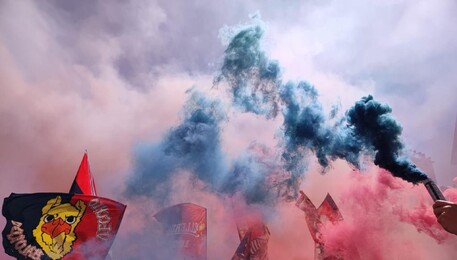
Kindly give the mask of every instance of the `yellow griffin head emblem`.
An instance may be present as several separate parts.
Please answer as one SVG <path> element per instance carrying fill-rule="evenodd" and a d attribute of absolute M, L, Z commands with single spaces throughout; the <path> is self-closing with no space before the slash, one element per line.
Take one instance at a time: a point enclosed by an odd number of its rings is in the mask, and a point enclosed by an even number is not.
<path fill-rule="evenodd" d="M 42 216 L 38 225 L 33 231 L 33 235 L 37 242 L 48 256 L 52 259 L 60 259 L 72 250 L 72 244 L 76 239 L 76 235 L 74 231 L 84 213 L 86 206 L 83 201 L 78 200 L 74 206 L 69 203 L 61 204 L 61 197 L 57 196 L 56 198 L 49 200 L 42 210 Z"/>

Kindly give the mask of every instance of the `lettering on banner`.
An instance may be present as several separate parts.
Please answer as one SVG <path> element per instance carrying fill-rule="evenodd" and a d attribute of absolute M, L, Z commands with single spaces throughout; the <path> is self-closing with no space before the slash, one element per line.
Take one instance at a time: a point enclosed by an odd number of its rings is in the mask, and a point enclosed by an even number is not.
<path fill-rule="evenodd" d="M 105 240 L 109 239 L 111 234 L 110 233 L 112 229 L 111 220 L 109 212 L 108 207 L 97 199 L 92 199 L 89 203 L 89 207 L 93 210 L 97 218 L 98 225 L 97 226 L 97 237 L 100 239 Z"/>
<path fill-rule="evenodd" d="M 183 223 L 173 224 L 170 226 L 169 233 L 174 234 L 184 234 L 191 235 L 196 237 L 200 237 L 201 236 L 204 229 L 205 229 L 205 225 L 203 223 L 193 222 L 185 222 L 187 223 Z"/>
<path fill-rule="evenodd" d="M 38 248 L 27 243 L 26 239 L 25 238 L 24 231 L 21 227 L 22 223 L 15 221 L 12 220 L 11 222 L 13 226 L 12 227 L 9 234 L 7 234 L 7 238 L 10 243 L 14 244 L 14 248 L 18 253 L 27 258 L 29 258 L 35 260 L 39 260 L 44 254 L 42 250 Z"/>

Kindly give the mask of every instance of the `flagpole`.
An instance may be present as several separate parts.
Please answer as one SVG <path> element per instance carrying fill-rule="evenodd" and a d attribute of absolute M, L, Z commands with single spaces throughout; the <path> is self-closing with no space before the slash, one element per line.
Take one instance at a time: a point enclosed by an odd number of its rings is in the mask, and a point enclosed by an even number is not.
<path fill-rule="evenodd" d="M 88 150 L 86 147 L 85 152 L 87 159 L 87 165 L 90 176 L 90 184 L 92 196 L 97 196 L 96 188 L 95 186 L 95 182 L 93 174 L 91 170 L 90 163 L 88 157 Z M 106 254 L 105 260 L 113 260 L 111 252 L 111 248 L 110 248 L 107 255 Z"/>
<path fill-rule="evenodd" d="M 207 245 L 208 235 L 208 217 L 207 219 L 208 212 L 207 214 L 208 209 L 206 209 L 205 212 L 206 228 L 205 226 L 206 231 L 205 242 L 205 260 L 209 259 L 208 258 L 207 253 L 208 249 Z"/>
<path fill-rule="evenodd" d="M 91 192 L 93 196 L 97 196 L 97 193 L 95 183 L 94 176 L 91 170 L 90 163 L 88 157 L 88 151 L 89 150 L 85 149 L 85 153 L 87 157 L 87 162 L 88 170 L 90 174 L 90 182 Z"/>
<path fill-rule="evenodd" d="M 231 204 L 232 208 L 232 212 L 234 219 L 237 230 L 237 232 L 239 236 L 240 242 L 242 239 L 241 235 L 239 231 L 240 230 L 238 224 L 238 223 L 235 216 L 235 212 L 234 205 L 232 197 L 229 197 L 230 199 Z"/>

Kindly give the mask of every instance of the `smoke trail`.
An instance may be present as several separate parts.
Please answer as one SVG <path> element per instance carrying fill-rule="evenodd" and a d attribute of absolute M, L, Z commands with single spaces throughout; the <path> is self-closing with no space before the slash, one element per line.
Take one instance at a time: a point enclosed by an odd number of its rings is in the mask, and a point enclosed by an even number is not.
<path fill-rule="evenodd" d="M 247 204 L 253 204 L 273 205 L 280 200 L 289 200 L 295 197 L 295 192 L 299 187 L 291 189 L 289 184 L 290 174 L 284 171 L 283 167 L 275 157 L 274 153 L 264 145 L 256 143 L 252 143 L 248 148 L 245 154 L 236 159 L 232 164 L 232 168 L 222 188 L 222 192 L 232 195 L 237 193 L 241 193 L 244 199 Z"/>
<path fill-rule="evenodd" d="M 198 92 L 192 92 L 191 96 L 184 108 L 184 118 L 182 122 L 179 126 L 172 128 L 162 142 L 148 146 L 146 145 L 139 147 L 136 153 L 135 172 L 134 176 L 129 181 L 126 192 L 127 195 L 159 195 L 155 198 L 161 198 L 166 199 L 168 195 L 168 188 L 163 184 L 168 180 L 179 170 L 188 170 L 194 173 L 196 177 L 215 186 L 220 179 L 220 175 L 226 173 L 225 159 L 221 150 L 220 143 L 220 129 L 219 124 L 224 118 L 224 114 L 218 101 L 210 101 Z"/>
<path fill-rule="evenodd" d="M 283 127 L 283 143 L 284 149 L 282 156 L 286 170 L 292 173 L 290 183 L 298 182 L 306 167 L 304 159 L 309 151 L 313 152 L 316 156 L 320 165 L 325 169 L 329 166 L 330 161 L 339 158 L 343 159 L 355 167 L 359 168 L 359 158 L 362 153 L 375 154 L 375 164 L 390 171 L 396 176 L 413 183 L 427 179 L 427 176 L 408 160 L 398 157 L 403 146 L 400 140 L 401 126 L 388 114 L 392 111 L 388 106 L 379 104 L 371 96 L 364 98 L 347 112 L 347 117 L 336 120 L 335 125 L 330 125 L 330 121 L 326 116 L 317 98 L 319 94 L 314 87 L 303 81 L 296 83 L 289 82 L 285 84 L 281 83 L 279 66 L 277 62 L 269 60 L 264 51 L 260 49 L 259 42 L 264 31 L 258 26 L 253 26 L 242 30 L 234 36 L 227 49 L 223 65 L 220 74 L 215 81 L 217 83 L 225 79 L 230 87 L 234 103 L 242 107 L 244 111 L 264 115 L 268 118 L 275 117 L 280 107 L 284 118 Z M 330 114 L 330 118 L 336 117 L 333 109 Z"/>
<path fill-rule="evenodd" d="M 354 134 L 363 141 L 365 147 L 371 147 L 376 151 L 374 163 L 379 166 L 389 171 L 395 176 L 410 182 L 415 183 L 428 179 L 427 175 L 420 170 L 411 162 L 408 159 L 399 157 L 403 146 L 400 140 L 402 129 L 400 125 L 390 116 L 391 108 L 374 100 L 372 96 L 370 95 L 356 102 L 355 106 L 348 110 L 347 115 L 349 124 L 353 126 Z"/>
<path fill-rule="evenodd" d="M 169 179 L 181 170 L 189 172 L 197 179 L 203 181 L 211 191 L 231 196 L 240 193 L 247 203 L 274 204 L 278 198 L 292 199 L 290 186 L 295 188 L 297 182 L 291 183 L 279 160 L 264 147 L 256 144 L 251 145 L 246 152 L 232 162 L 227 162 L 221 148 L 220 139 L 221 124 L 226 118 L 225 112 L 218 101 L 209 100 L 199 93 L 193 93 L 183 110 L 183 120 L 179 126 L 172 128 L 164 139 L 160 143 L 149 145 L 143 145 L 137 148 L 134 177 L 129 181 L 126 194 L 135 196 L 140 195 L 153 196 L 157 200 L 165 201 L 169 195 Z M 278 100 L 278 89 L 281 85 L 278 62 L 269 60 L 260 47 L 260 42 L 263 32 L 260 26 L 246 28 L 232 38 L 225 52 L 224 62 L 219 74 L 214 80 L 214 86 L 224 81 L 228 83 L 233 92 L 233 102 L 245 112 L 251 112 L 271 118 L 277 117 L 279 107 Z"/>
<path fill-rule="evenodd" d="M 290 82 L 282 86 L 280 97 L 285 106 L 283 110 L 284 121 L 283 125 L 285 144 L 285 150 L 283 154 L 283 158 L 286 164 L 286 169 L 297 175 L 302 173 L 304 169 L 303 161 L 306 151 L 310 150 L 316 154 L 319 164 L 325 168 L 329 166 L 329 160 L 334 160 L 338 158 L 344 159 L 354 166 L 359 167 L 358 159 L 361 151 L 359 141 L 345 129 L 339 121 L 333 126 L 328 126 L 328 120 L 324 113 L 321 105 L 317 99 L 318 94 L 316 89 L 312 86 L 305 82 L 294 84 Z"/>
<path fill-rule="evenodd" d="M 204 182 L 210 191 L 231 196 L 240 193 L 247 203 L 274 204 L 280 198 L 289 199 L 293 197 L 287 182 L 287 175 L 273 153 L 266 147 L 259 144 L 251 144 L 244 153 L 232 162 L 227 162 L 226 158 L 222 151 L 220 141 L 221 122 L 225 120 L 226 116 L 219 102 L 214 100 L 210 100 L 198 92 L 188 92 L 192 94 L 183 109 L 183 120 L 179 126 L 170 129 L 168 133 L 161 142 L 150 145 L 143 145 L 137 148 L 134 174 L 129 180 L 126 191 L 126 196 L 145 196 L 152 197 L 160 204 L 165 204 L 170 195 L 170 179 L 182 170 L 192 173 L 193 177 Z"/>
<path fill-rule="evenodd" d="M 244 111 L 264 115 L 268 118 L 275 117 L 281 103 L 284 120 L 283 126 L 285 151 L 282 156 L 285 162 L 286 170 L 290 171 L 296 176 L 301 174 L 306 167 L 303 159 L 307 151 L 310 150 L 315 153 L 320 164 L 324 167 L 329 166 L 329 161 L 341 157 L 357 167 L 360 150 L 358 141 L 351 135 L 340 129 L 340 125 L 329 126 L 321 105 L 317 99 L 318 93 L 314 87 L 303 81 L 297 84 L 290 82 L 283 85 L 280 77 L 281 73 L 277 62 L 269 60 L 264 51 L 261 50 L 259 42 L 263 33 L 261 26 L 254 26 L 242 30 L 234 36 L 227 49 L 220 75 L 215 79 L 216 84 L 224 80 L 228 83 L 235 104 L 242 107 Z M 335 117 L 334 113 L 331 117 Z"/>
<path fill-rule="evenodd" d="M 233 37 L 226 50 L 223 65 L 215 80 L 215 84 L 219 83 L 224 80 L 228 83 L 234 104 L 241 107 L 243 111 L 263 115 L 268 118 L 277 117 L 280 104 L 284 104 L 283 112 L 284 120 L 283 126 L 286 150 L 283 155 L 287 170 L 292 171 L 295 177 L 301 174 L 306 167 L 303 160 L 308 149 L 315 152 L 321 165 L 326 168 L 329 164 L 329 158 L 343 157 L 356 166 L 359 151 L 353 143 L 357 142 L 348 135 L 337 133 L 326 125 L 327 120 L 317 99 L 318 94 L 316 89 L 305 82 L 294 83 L 290 82 L 283 85 L 280 77 L 281 73 L 277 61 L 270 60 L 260 48 L 260 41 L 264 30 L 259 26 L 252 26 L 242 30 Z"/>
<path fill-rule="evenodd" d="M 234 36 L 227 48 L 224 62 L 219 75 L 214 79 L 215 85 L 223 81 L 227 82 L 233 96 L 233 102 L 244 111 L 262 115 L 268 118 L 276 117 L 280 108 L 284 119 L 282 128 L 283 134 L 281 160 L 284 166 L 281 166 L 277 157 L 257 152 L 262 149 L 251 148 L 228 167 L 220 145 L 220 123 L 227 117 L 218 101 L 209 100 L 199 93 L 193 92 L 184 109 L 184 119 L 180 125 L 171 129 L 163 141 L 158 144 L 143 147 L 138 150 L 135 175 L 128 185 L 127 194 L 136 195 L 160 195 L 155 198 L 167 198 L 169 189 L 165 183 L 179 170 L 191 171 L 196 178 L 203 181 L 212 191 L 232 195 L 238 192 L 242 193 L 247 203 L 275 203 L 277 198 L 289 200 L 296 192 L 307 166 L 306 158 L 309 152 L 314 153 L 320 165 L 325 169 L 337 158 L 343 159 L 353 166 L 359 168 L 359 159 L 362 154 L 375 154 L 375 164 L 390 171 L 396 176 L 414 183 L 424 180 L 428 177 L 407 160 L 399 157 L 403 145 L 400 141 L 401 128 L 390 115 L 391 110 L 388 106 L 379 104 L 371 96 L 363 98 L 341 118 L 330 124 L 331 120 L 326 116 L 318 99 L 318 91 L 306 81 L 281 83 L 279 66 L 277 62 L 269 60 L 264 51 L 260 50 L 260 41 L 263 31 L 260 26 L 253 26 L 242 30 Z M 330 114 L 331 119 L 336 115 Z"/>
<path fill-rule="evenodd" d="M 261 26 L 247 27 L 234 36 L 225 51 L 225 55 L 222 67 L 219 74 L 214 81 L 215 85 L 224 80 L 228 83 L 232 92 L 234 104 L 242 108 L 244 111 L 264 115 L 270 118 L 276 117 L 278 112 L 277 91 L 281 83 L 280 78 L 280 71 L 278 63 L 275 61 L 269 60 L 265 53 L 260 49 L 260 40 L 263 34 Z"/>

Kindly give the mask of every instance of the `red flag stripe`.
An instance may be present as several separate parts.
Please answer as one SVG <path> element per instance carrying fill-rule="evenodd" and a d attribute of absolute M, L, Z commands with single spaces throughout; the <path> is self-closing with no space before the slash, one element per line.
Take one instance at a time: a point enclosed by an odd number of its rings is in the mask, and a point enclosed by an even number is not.
<path fill-rule="evenodd" d="M 78 194 L 91 195 L 96 196 L 97 194 L 95 182 L 92 174 L 90 170 L 90 166 L 89 165 L 87 151 L 84 155 L 77 173 L 73 183 L 70 190 L 70 193 Z"/>

